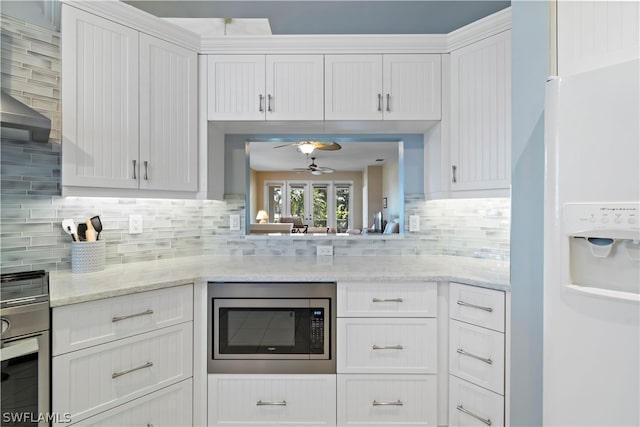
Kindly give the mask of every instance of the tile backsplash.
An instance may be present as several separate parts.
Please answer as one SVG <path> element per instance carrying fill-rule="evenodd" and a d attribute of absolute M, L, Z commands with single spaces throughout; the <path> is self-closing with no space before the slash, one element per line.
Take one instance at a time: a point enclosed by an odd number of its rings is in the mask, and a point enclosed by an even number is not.
<path fill-rule="evenodd" d="M 1 14 L 2 34 L 2 89 L 52 119 L 52 130 L 49 143 L 18 142 L 3 138 L 0 143 L 0 195 L 2 204 L 0 211 L 0 269 L 4 272 L 32 269 L 61 270 L 70 269 L 71 239 L 61 228 L 62 219 L 71 218 L 78 222 L 99 214 L 105 228 L 100 237 L 106 241 L 106 264 L 112 264 L 200 255 L 293 255 L 298 256 L 315 255 L 317 245 L 333 244 L 335 256 L 448 255 L 509 260 L 510 246 L 510 199 L 428 200 L 408 197 L 405 201 L 405 225 L 409 215 L 418 215 L 420 219 L 420 233 L 406 233 L 404 237 L 347 238 L 316 236 L 309 238 L 244 236 L 245 196 L 229 196 L 223 201 L 105 198 L 61 198 L 60 165 L 60 75 L 59 34 Z M 128 217 L 133 214 L 143 215 L 144 233 L 132 235 L 128 233 Z M 242 227 L 240 231 L 229 231 L 229 214 L 240 214 Z"/>
<path fill-rule="evenodd" d="M 306 238 L 244 236 L 245 200 L 243 196 L 229 196 L 223 201 L 60 197 L 59 144 L 14 142 L 4 139 L 0 144 L 2 208 L 0 212 L 1 268 L 3 272 L 31 269 L 61 270 L 70 268 L 71 239 L 61 228 L 62 219 L 71 218 L 78 222 L 99 214 L 104 228 L 101 236 L 106 242 L 106 263 L 111 264 L 199 255 L 277 255 L 314 256 L 318 245 L 333 244 L 335 256 L 450 255 L 509 260 L 510 200 L 505 198 L 425 201 L 418 198 L 408 198 L 405 203 L 405 215 L 418 215 L 420 219 L 420 233 L 406 233 L 404 237 L 347 238 L 324 236 Z M 128 234 L 128 215 L 142 214 L 144 233 Z M 240 231 L 229 231 L 229 214 L 240 214 L 242 227 Z"/>

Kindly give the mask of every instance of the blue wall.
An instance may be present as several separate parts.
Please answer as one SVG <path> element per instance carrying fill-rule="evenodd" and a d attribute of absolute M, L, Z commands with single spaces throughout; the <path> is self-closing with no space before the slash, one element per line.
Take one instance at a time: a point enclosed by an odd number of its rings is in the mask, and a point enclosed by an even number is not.
<path fill-rule="evenodd" d="M 543 237 L 544 172 L 544 88 L 549 66 L 549 3 L 541 1 L 512 1 L 513 28 L 512 35 L 512 215 L 511 242 L 511 282 L 512 286 L 511 333 L 511 426 L 542 426 L 543 298 Z"/>

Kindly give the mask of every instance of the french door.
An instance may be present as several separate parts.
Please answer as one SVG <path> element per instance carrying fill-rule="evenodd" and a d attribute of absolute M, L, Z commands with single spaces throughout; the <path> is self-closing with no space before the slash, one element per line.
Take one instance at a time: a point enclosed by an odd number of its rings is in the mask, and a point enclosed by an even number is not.
<path fill-rule="evenodd" d="M 332 182 L 306 181 L 287 181 L 287 195 L 286 199 L 287 207 L 287 211 L 290 216 L 296 216 L 302 218 L 305 224 L 311 227 L 329 227 L 330 210 L 329 197 L 332 186 Z"/>

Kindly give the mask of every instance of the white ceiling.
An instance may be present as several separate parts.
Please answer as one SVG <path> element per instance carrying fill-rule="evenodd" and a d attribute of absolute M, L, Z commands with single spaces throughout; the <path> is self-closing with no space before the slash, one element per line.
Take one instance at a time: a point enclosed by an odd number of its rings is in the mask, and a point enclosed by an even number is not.
<path fill-rule="evenodd" d="M 343 149 L 334 151 L 316 150 L 308 157 L 316 157 L 315 164 L 321 167 L 328 167 L 341 172 L 362 171 L 366 166 L 381 165 L 386 161 L 398 158 L 399 143 L 397 141 L 377 142 L 358 141 L 352 142 L 339 141 Z M 296 168 L 305 168 L 309 163 L 305 154 L 299 152 L 295 146 L 289 146 L 278 148 L 273 148 L 291 142 L 253 141 L 250 144 L 250 165 L 252 169 L 259 171 L 289 171 Z M 381 158 L 384 162 L 376 162 Z"/>

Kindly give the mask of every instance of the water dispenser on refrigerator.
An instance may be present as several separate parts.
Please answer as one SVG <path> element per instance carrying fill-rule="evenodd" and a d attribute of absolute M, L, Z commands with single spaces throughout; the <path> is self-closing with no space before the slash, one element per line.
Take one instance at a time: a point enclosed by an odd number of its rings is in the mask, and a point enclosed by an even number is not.
<path fill-rule="evenodd" d="M 568 280 L 567 288 L 611 298 L 640 301 L 640 203 L 566 203 L 563 207 L 563 222 L 564 234 L 569 238 L 568 253 L 568 263 L 565 261 L 565 276 Z"/>

